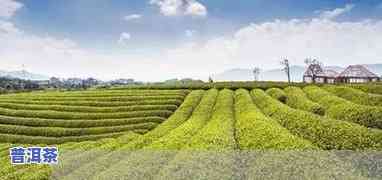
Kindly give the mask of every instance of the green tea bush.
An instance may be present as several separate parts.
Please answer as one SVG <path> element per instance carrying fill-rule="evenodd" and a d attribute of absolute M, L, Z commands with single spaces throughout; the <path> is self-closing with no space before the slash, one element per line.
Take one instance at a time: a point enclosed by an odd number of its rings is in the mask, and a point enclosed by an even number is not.
<path fill-rule="evenodd" d="M 186 98 L 181 106 L 164 122 L 157 127 L 140 138 L 139 138 L 132 142 L 126 145 L 124 148 L 129 149 L 139 149 L 149 144 L 168 133 L 172 130 L 178 127 L 182 124 L 187 121 L 192 114 L 196 108 L 200 103 L 201 99 L 208 94 L 214 93 L 210 91 L 206 94 L 205 91 L 201 90 L 195 90 L 190 93 Z"/>
<path fill-rule="evenodd" d="M 101 113 L 122 112 L 134 111 L 155 110 L 163 110 L 174 111 L 178 108 L 177 105 L 135 105 L 129 106 L 107 107 L 102 107 L 80 106 L 76 106 L 54 105 L 30 105 L 22 104 L 4 103 L 0 102 L 0 107 L 8 109 L 19 110 L 50 110 L 54 111 L 71 112 L 88 112 Z"/>
<path fill-rule="evenodd" d="M 330 85 L 322 87 L 326 90 L 332 93 L 337 96 L 358 104 L 364 105 L 375 106 L 382 106 L 382 95 L 378 94 L 376 94 L 366 93 L 361 90 L 356 89 L 344 86 L 335 86 Z"/>
<path fill-rule="evenodd" d="M 55 105 L 76 106 L 84 106 L 105 107 L 109 107 L 124 106 L 145 105 L 178 105 L 182 104 L 183 100 L 176 99 L 156 100 L 138 100 L 122 102 L 110 101 L 111 102 L 103 101 L 84 101 L 80 100 L 76 101 L 65 101 L 67 100 L 59 101 L 44 101 L 34 100 L 12 99 L 8 99 L 4 100 L 0 99 L 1 104 L 2 103 L 24 104 L 39 105 Z"/>
<path fill-rule="evenodd" d="M 119 147 L 124 144 L 129 142 L 139 137 L 140 135 L 128 132 L 116 138 L 108 138 L 95 141 L 86 141 L 78 143 L 73 144 L 70 148 L 65 145 L 60 145 L 60 153 L 63 157 L 58 165 L 51 168 L 48 166 L 45 168 L 38 167 L 30 168 L 25 172 L 17 176 L 21 179 L 28 179 L 32 178 L 43 179 L 48 176 L 48 179 L 53 178 L 52 175 L 56 175 L 62 172 L 67 173 L 77 168 L 81 165 L 86 163 L 101 154 L 103 154 L 98 152 L 103 152 L 110 151 Z"/>
<path fill-rule="evenodd" d="M 234 116 L 234 95 L 232 90 L 225 89 L 219 92 L 213 114 L 211 118 L 207 124 L 194 136 L 189 140 L 190 142 L 182 149 L 191 150 L 233 150 L 236 146 L 235 142 L 234 133 L 234 125 L 235 121 Z"/>
<path fill-rule="evenodd" d="M 175 175 L 172 173 L 187 173 L 191 169 L 204 169 L 203 177 L 207 179 L 215 178 L 220 179 L 224 177 L 231 177 L 234 173 L 233 166 L 236 160 L 229 153 L 236 149 L 236 143 L 234 135 L 234 125 L 235 121 L 234 116 L 234 95 L 232 90 L 225 89 L 219 92 L 213 114 L 211 118 L 207 124 L 194 136 L 190 140 L 182 149 L 182 151 L 176 154 L 172 160 L 168 162 L 168 165 L 160 168 L 151 168 L 159 172 L 154 179 L 171 179 Z M 201 152 L 209 152 L 211 151 L 216 152 L 216 154 L 220 155 L 218 159 L 209 155 L 211 154 Z M 207 160 L 211 164 L 205 163 L 201 164 L 201 159 Z M 149 175 L 143 177 L 153 177 L 147 172 L 143 172 Z M 217 166 L 209 166 L 212 164 Z"/>
<path fill-rule="evenodd" d="M 283 127 L 276 121 L 263 115 L 261 111 L 257 108 L 253 102 L 251 97 L 248 91 L 243 89 L 236 90 L 235 101 L 236 131 L 236 134 L 239 146 L 241 150 L 273 150 L 271 149 L 277 150 L 310 149 L 317 149 L 311 142 L 295 136 L 291 134 L 288 130 Z"/>
<path fill-rule="evenodd" d="M 367 128 L 354 123 L 327 118 L 304 111 L 293 109 L 288 106 L 283 104 L 269 96 L 261 90 L 253 90 L 251 93 L 255 103 L 262 111 L 264 113 L 277 121 L 292 133 L 310 141 L 322 149 L 355 150 L 371 149 L 376 148 L 380 148 L 381 137 L 373 133 Z"/>
<path fill-rule="evenodd" d="M 15 143 L 34 144 L 61 144 L 67 142 L 79 142 L 84 141 L 95 140 L 104 138 L 108 138 L 117 137 L 123 135 L 123 133 L 109 133 L 107 134 L 92 135 L 78 136 L 57 137 L 52 137 L 32 136 L 20 135 L 4 134 L 0 134 L 0 140 L 3 142 Z M 132 131 L 135 132 L 137 131 Z"/>
<path fill-rule="evenodd" d="M 370 127 L 382 128 L 382 107 L 378 107 L 359 105 L 346 100 L 342 98 L 336 96 L 326 91 L 321 88 L 314 86 L 308 86 L 304 88 L 304 91 L 310 99 L 317 102 L 323 106 L 326 110 L 326 115 L 332 118 L 357 123 L 365 126 Z"/>
<path fill-rule="evenodd" d="M 285 92 L 283 90 L 276 88 L 269 88 L 271 89 L 267 89 L 266 92 L 267 94 L 283 103 L 286 103 L 287 98 Z"/>
<path fill-rule="evenodd" d="M 218 93 L 216 89 L 213 96 L 203 98 L 200 104 L 196 109 L 190 119 L 180 126 L 169 133 L 170 136 L 167 135 L 150 145 L 144 148 L 148 153 L 138 152 L 130 157 L 128 162 L 124 161 L 114 165 L 96 177 L 100 179 L 103 179 L 111 175 L 117 179 L 123 178 L 126 179 L 152 179 L 157 172 L 162 169 L 172 169 L 174 164 L 178 169 L 179 161 L 184 162 L 188 156 L 183 156 L 173 151 L 168 153 L 160 151 L 152 151 L 152 153 L 146 150 L 191 149 L 202 149 L 206 150 L 211 149 L 217 150 L 222 148 L 225 149 L 233 149 L 235 144 L 233 137 L 233 131 L 229 133 L 224 129 L 228 126 L 232 131 L 233 129 L 233 121 L 214 125 L 218 121 L 227 121 L 229 117 L 234 117 L 229 115 L 229 110 L 233 116 L 233 102 L 232 91 L 222 91 Z M 225 133 L 212 130 L 220 126 Z M 160 166 L 159 162 L 168 162 L 168 166 Z M 224 119 L 214 119 L 215 122 L 211 122 L 214 118 L 214 115 Z M 213 111 L 214 110 L 211 120 L 206 123 Z M 223 136 L 218 136 L 216 133 L 218 133 Z M 166 170 L 162 172 L 166 175 Z M 199 139 L 203 136 L 203 140 Z M 175 158 L 172 162 L 173 156 Z M 216 101 L 216 104 L 214 108 L 215 101 Z"/>
<path fill-rule="evenodd" d="M 218 94 L 218 90 L 214 89 L 210 89 L 205 96 L 201 101 L 192 114 L 192 116 L 184 123 L 164 136 L 155 141 L 144 149 L 163 149 L 176 150 L 181 148 L 188 142 L 190 138 L 194 136 L 200 129 L 204 127 L 210 118 L 214 109 L 215 104 Z"/>
<path fill-rule="evenodd" d="M 16 99 L 25 100 L 29 100 L 50 101 L 76 101 L 80 100 L 85 101 L 102 101 L 100 102 L 109 101 L 115 101 L 119 102 L 124 101 L 130 101 L 151 100 L 159 100 L 174 99 L 183 100 L 185 96 L 181 95 L 176 95 L 168 96 L 170 95 L 162 96 L 158 96 L 152 95 L 154 96 L 124 96 L 104 97 L 36 97 L 32 96 L 20 97 L 16 96 L 12 97 L 8 96 L 0 96 L 0 100 L 18 100 Z"/>
<path fill-rule="evenodd" d="M 325 108 L 318 104 L 319 103 L 314 102 L 309 99 L 301 88 L 297 87 L 288 87 L 284 89 L 284 93 L 285 92 L 287 97 L 286 102 L 287 105 L 293 108 L 303 110 L 316 114 L 320 115 L 324 115 L 325 113 Z"/>
<path fill-rule="evenodd" d="M 135 90 L 131 91 L 127 90 L 104 90 L 102 91 L 74 91 L 52 92 L 34 92 L 26 93 L 10 94 L 0 96 L 2 97 L 27 97 L 31 96 L 38 97 L 102 97 L 123 96 L 164 96 L 181 95 L 185 96 L 190 92 L 186 90 Z"/>
<path fill-rule="evenodd" d="M 206 99 L 212 95 L 216 94 L 216 90 L 210 90 L 206 92 L 202 90 L 195 90 L 190 93 L 186 98 L 183 103 L 166 121 L 161 124 L 156 128 L 144 135 L 123 146 L 119 150 L 120 152 L 125 151 L 134 150 L 138 150 L 148 146 L 148 145 L 171 132 L 173 130 L 180 126 L 188 120 L 196 109 L 201 104 L 205 104 Z M 96 158 L 94 162 L 89 163 L 77 169 L 71 173 L 66 176 L 67 179 L 73 178 L 83 177 L 96 179 L 103 176 L 104 173 L 108 175 L 112 169 L 116 171 L 121 168 L 124 162 L 127 163 L 134 163 L 131 161 L 123 161 L 119 156 L 115 157 L 116 156 L 112 153 L 102 157 Z M 112 163 L 110 163 L 111 158 L 112 159 L 116 160 Z M 202 102 L 201 99 L 205 99 Z"/>
<path fill-rule="evenodd" d="M 78 128 L 101 127 L 115 126 L 124 125 L 129 125 L 148 122 L 158 123 L 159 124 L 167 120 L 166 118 L 154 116 L 137 117 L 133 118 L 109 119 L 93 120 L 89 119 L 73 120 L 49 119 L 31 118 L 14 117 L 4 116 L 0 116 L 0 124 L 19 125 L 23 126 L 38 127 L 53 127 L 74 128 Z"/>
<path fill-rule="evenodd" d="M 95 113 L 63 112 L 43 110 L 39 111 L 27 110 L 13 110 L 2 108 L 0 108 L 0 115 L 18 117 L 42 118 L 53 119 L 65 119 L 70 120 L 70 119 L 74 120 L 79 119 L 77 120 L 86 119 L 95 119 L 93 120 L 102 119 L 111 119 L 128 118 L 148 116 L 153 116 L 166 117 L 170 116 L 173 112 L 172 111 L 164 110 L 158 110 L 136 111 L 126 112 L 104 113 Z"/>
<path fill-rule="evenodd" d="M 369 83 L 371 84 L 345 84 L 345 86 L 347 86 L 357 89 L 359 89 L 365 92 L 370 93 L 378 94 L 382 94 L 382 84 L 375 84 Z"/>
<path fill-rule="evenodd" d="M 6 125 L 0 124 L 0 133 L 7 134 L 14 134 L 34 136 L 56 137 L 75 136 L 92 135 L 118 132 L 129 131 L 140 129 L 145 129 L 149 130 L 154 129 L 157 125 L 157 123 L 149 122 L 137 124 L 128 125 L 114 126 L 104 127 L 82 128 L 70 128 L 48 127 L 32 127 L 24 126 Z"/>

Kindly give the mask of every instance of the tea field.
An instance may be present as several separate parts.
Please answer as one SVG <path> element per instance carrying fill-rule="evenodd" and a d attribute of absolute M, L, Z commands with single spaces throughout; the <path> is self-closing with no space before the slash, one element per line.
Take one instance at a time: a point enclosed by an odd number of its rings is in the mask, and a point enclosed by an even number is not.
<path fill-rule="evenodd" d="M 49 92 L 36 92 L 0 95 L 0 178 L 5 179 L 146 179 L 298 179 L 382 179 L 382 85 L 338 85 L 268 86 L 234 85 L 227 86 L 222 84 L 218 86 L 168 87 L 118 88 L 81 91 Z M 9 148 L 16 146 L 58 146 L 60 154 L 58 165 L 10 165 Z"/>

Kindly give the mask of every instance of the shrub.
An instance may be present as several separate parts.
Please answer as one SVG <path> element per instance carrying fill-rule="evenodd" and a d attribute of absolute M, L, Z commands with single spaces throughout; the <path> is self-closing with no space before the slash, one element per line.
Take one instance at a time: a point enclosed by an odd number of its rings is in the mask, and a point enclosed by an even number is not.
<path fill-rule="evenodd" d="M 301 138 L 295 136 L 291 134 L 288 130 L 283 127 L 276 121 L 263 115 L 261 111 L 254 104 L 248 91 L 243 89 L 241 89 L 236 91 L 235 105 L 236 127 L 236 134 L 238 142 L 240 149 L 245 150 L 258 149 L 262 150 L 269 149 L 281 150 L 292 149 L 315 149 L 316 147 L 310 142 Z"/>
<path fill-rule="evenodd" d="M 170 116 L 173 112 L 172 111 L 164 110 L 158 110 L 136 111 L 126 112 L 104 113 L 90 113 L 68 112 L 49 111 L 45 110 L 43 111 L 21 110 L 13 110 L 2 108 L 0 108 L 0 115 L 18 117 L 42 118 L 53 119 L 66 119 L 68 120 L 73 119 L 71 120 L 92 119 L 96 120 L 99 119 L 112 119 L 129 118 L 147 116 L 155 116 L 166 117 Z"/>
<path fill-rule="evenodd" d="M 267 115 L 276 120 L 293 134 L 306 139 L 323 149 L 331 149 L 358 150 L 374 148 L 380 148 L 380 143 L 382 139 L 371 132 L 368 128 L 349 122 L 326 118 L 307 112 L 293 109 L 273 99 L 261 90 L 252 90 L 252 94 L 255 104 Z"/>
<path fill-rule="evenodd" d="M 95 140 L 104 138 L 108 138 L 117 137 L 123 135 L 123 133 L 107 133 L 109 134 L 92 135 L 78 136 L 58 137 L 52 137 L 32 136 L 20 135 L 4 134 L 0 134 L 0 138 L 2 142 L 16 143 L 29 144 L 59 144 L 67 142 L 79 142 L 84 141 Z"/>
<path fill-rule="evenodd" d="M 287 99 L 285 92 L 280 89 L 276 88 L 271 88 L 267 90 L 266 89 L 266 93 L 272 97 L 278 100 L 283 103 L 286 103 L 286 99 Z"/>
<path fill-rule="evenodd" d="M 382 108 L 380 107 L 367 106 L 355 104 L 342 98 L 336 96 L 318 87 L 312 86 L 304 87 L 304 91 L 310 99 L 317 102 L 323 106 L 326 110 L 326 115 L 332 118 L 346 121 L 353 122 L 369 127 L 373 127 L 382 128 Z"/>
<path fill-rule="evenodd" d="M 325 114 L 325 108 L 320 105 L 317 103 L 312 101 L 307 97 L 302 89 L 298 87 L 288 87 L 284 89 L 284 93 L 285 92 L 287 97 L 286 102 L 287 105 L 293 108 L 303 110 L 314 113 L 314 114 L 323 115 Z"/>
<path fill-rule="evenodd" d="M 208 121 L 214 109 L 214 113 L 211 120 L 214 119 L 214 115 L 226 118 L 228 118 L 223 116 L 228 114 L 218 114 L 221 113 L 228 113 L 225 111 L 232 111 L 233 99 L 231 91 L 231 97 L 229 97 L 230 91 L 219 92 L 216 100 L 217 90 L 214 90 L 212 96 L 208 96 L 202 99 L 201 104 L 196 109 L 190 119 L 180 126 L 172 131 L 167 135 L 143 149 L 148 150 L 187 149 L 216 149 L 225 148 L 229 149 L 234 147 L 233 131 L 231 131 L 231 136 L 228 132 L 223 130 L 227 125 L 232 127 L 233 123 L 223 123 L 220 130 L 224 131 L 226 134 L 213 131 L 211 123 L 215 123 L 218 119 L 214 122 Z M 152 151 L 152 153 L 148 152 L 138 152 L 136 156 L 134 155 L 129 156 L 129 162 L 123 161 L 113 166 L 96 178 L 103 179 L 111 175 L 112 175 L 116 178 L 133 179 L 152 179 L 155 174 L 161 169 L 172 169 L 173 165 L 177 166 L 179 161 L 187 160 L 187 153 L 185 157 L 175 152 L 163 153 L 160 151 Z M 168 162 L 168 166 L 161 165 L 157 162 Z M 174 160 L 171 162 L 172 156 L 176 156 Z M 214 143 L 210 144 L 211 140 L 215 140 Z M 217 133 L 222 136 L 218 138 Z M 203 141 L 199 138 L 203 136 Z M 224 137 L 230 137 L 227 139 Z"/>
<path fill-rule="evenodd" d="M 344 86 L 331 86 L 327 85 L 329 86 L 324 86 L 324 89 L 340 97 L 355 103 L 363 105 L 376 106 L 382 106 L 382 95 L 376 94 L 372 94 L 366 93 L 361 90 L 356 89 Z"/>
<path fill-rule="evenodd" d="M 74 128 L 78 128 L 101 127 L 114 126 L 123 125 L 127 125 L 140 123 L 151 122 L 159 124 L 167 120 L 166 118 L 154 116 L 140 117 L 131 118 L 113 119 L 109 119 L 93 120 L 89 119 L 73 120 L 48 119 L 33 118 L 11 117 L 5 116 L 0 116 L 0 123 L 2 124 L 17 125 L 35 127 L 53 127 Z"/>
<path fill-rule="evenodd" d="M 12 99 L 0 99 L 1 104 L 2 103 L 24 104 L 49 105 L 55 105 L 76 106 L 85 106 L 106 107 L 126 106 L 141 105 L 178 105 L 182 104 L 183 100 L 175 99 L 151 100 L 138 100 L 121 102 L 111 101 L 110 102 L 104 101 L 82 101 L 84 100 L 70 101 L 65 100 L 61 101 L 44 101 L 34 100 Z"/>
<path fill-rule="evenodd" d="M 27 97 L 31 96 L 38 97 L 102 97 L 123 96 L 164 96 L 181 95 L 185 96 L 190 92 L 186 90 L 111 90 L 95 91 L 91 91 L 87 90 L 89 91 L 69 91 L 57 92 L 33 92 L 27 93 L 9 94 L 1 96 L 2 97 Z"/>
<path fill-rule="evenodd" d="M 203 90 L 195 90 L 190 93 L 186 98 L 184 102 L 166 121 L 161 124 L 156 128 L 143 136 L 128 144 L 123 148 L 130 149 L 139 149 L 151 143 L 155 140 L 165 135 L 185 122 L 191 116 L 195 109 L 199 104 L 202 98 L 202 97 L 207 96 Z M 211 94 L 212 91 L 207 93 L 207 94 Z"/>
<path fill-rule="evenodd" d="M 155 128 L 157 125 L 157 123 L 148 122 L 144 123 L 128 125 L 116 126 L 104 127 L 82 128 L 70 128 L 48 127 L 34 127 L 22 126 L 8 125 L 4 125 L 0 124 L 0 133 L 9 134 L 14 134 L 34 136 L 55 137 L 76 136 L 91 135 L 111 133 L 136 130 L 139 129 L 146 129 L 150 130 Z"/>
<path fill-rule="evenodd" d="M 4 103 L 0 102 L 0 107 L 8 109 L 19 110 L 48 110 L 66 112 L 89 112 L 100 113 L 121 112 L 135 111 L 154 110 L 163 110 L 174 111 L 177 109 L 177 105 L 135 105 L 129 106 L 107 107 L 102 107 L 80 106 L 76 106 L 54 105 L 28 105 L 22 104 Z"/>
<path fill-rule="evenodd" d="M 193 136 L 207 123 L 211 116 L 214 109 L 215 104 L 218 94 L 218 90 L 214 89 L 211 89 L 201 101 L 192 114 L 192 116 L 184 123 L 164 136 L 155 141 L 147 147 L 143 149 L 163 149 L 176 150 L 182 148 L 189 140 Z"/>
<path fill-rule="evenodd" d="M 116 138 L 108 138 L 95 141 L 86 141 L 74 144 L 73 146 L 69 148 L 66 145 L 60 146 L 60 154 L 64 153 L 69 150 L 74 151 L 75 154 L 67 154 L 63 156 L 66 158 L 62 158 L 58 166 L 55 166 L 53 170 L 48 166 L 37 166 L 30 168 L 17 176 L 21 179 L 38 178 L 36 179 L 52 178 L 52 174 L 54 171 L 54 175 L 61 174 L 59 173 L 63 172 L 67 173 L 90 161 L 98 155 L 102 155 L 97 151 L 101 150 L 100 152 L 106 152 L 121 146 L 122 144 L 127 143 L 135 139 L 141 135 L 129 132 L 122 135 Z M 74 152 L 67 152 L 72 153 Z"/>
<path fill-rule="evenodd" d="M 345 85 L 353 88 L 359 89 L 367 93 L 382 94 L 382 84 L 347 84 Z"/>
<path fill-rule="evenodd" d="M 16 99 L 25 100 L 30 100 L 49 101 L 76 101 L 80 100 L 85 101 L 102 101 L 100 102 L 109 101 L 114 101 L 118 102 L 123 101 L 130 101 L 151 100 L 159 100 L 174 99 L 183 100 L 184 96 L 182 95 L 173 95 L 171 96 L 168 95 L 164 96 L 124 96 L 104 97 L 46 97 L 24 96 L 26 97 L 19 96 L 21 97 L 15 96 L 14 97 L 8 96 L 0 96 L 0 100 L 18 100 Z"/>
<path fill-rule="evenodd" d="M 194 136 L 189 140 L 190 142 L 182 149 L 191 150 L 232 150 L 235 148 L 234 129 L 234 99 L 232 90 L 225 89 L 219 92 L 214 110 L 212 117 L 206 125 Z"/>
<path fill-rule="evenodd" d="M 186 98 L 184 102 L 168 119 L 153 130 L 129 143 L 125 145 L 119 149 L 120 151 L 129 150 L 137 150 L 143 148 L 162 137 L 163 137 L 173 130 L 180 126 L 187 121 L 196 109 L 203 109 L 198 107 L 202 104 L 206 104 L 206 99 L 210 99 L 212 95 L 216 94 L 216 90 L 210 90 L 206 92 L 201 90 L 197 90 L 191 92 Z M 119 156 L 115 157 L 114 154 L 108 154 L 108 155 L 98 158 L 93 162 L 79 168 L 74 171 L 67 176 L 68 180 L 72 177 L 84 177 L 88 178 L 93 177 L 100 177 L 104 173 L 108 174 L 110 171 L 105 171 L 106 169 L 110 170 L 117 169 L 123 164 L 123 160 Z M 110 159 L 115 159 L 113 164 L 110 163 Z M 129 163 L 132 161 L 125 161 L 125 163 Z M 132 155 L 127 157 L 133 157 Z"/>

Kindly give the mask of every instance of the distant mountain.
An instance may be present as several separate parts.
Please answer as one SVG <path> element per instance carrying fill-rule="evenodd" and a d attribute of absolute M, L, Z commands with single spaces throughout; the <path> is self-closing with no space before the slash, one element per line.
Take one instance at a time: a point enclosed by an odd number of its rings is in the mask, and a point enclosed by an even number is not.
<path fill-rule="evenodd" d="M 27 71 L 6 71 L 0 70 L 0 77 L 9 77 L 22 79 L 31 80 L 47 80 L 50 78 L 47 76 L 39 74 L 31 73 Z"/>
<path fill-rule="evenodd" d="M 212 78 L 216 81 L 250 81 L 254 79 L 254 75 L 253 74 L 252 69 L 245 69 L 235 68 L 237 69 L 233 69 L 227 70 L 221 73 L 213 75 Z M 263 71 L 260 74 L 259 78 L 263 81 L 287 81 L 287 77 L 284 71 L 280 68 L 281 69 L 274 69 Z M 291 66 L 290 70 L 291 72 L 291 80 L 294 82 L 301 82 L 302 80 L 303 75 L 305 71 L 305 67 L 303 66 Z M 363 66 L 365 66 L 371 71 L 375 73 L 380 76 L 382 76 L 382 64 L 366 64 Z M 326 69 L 330 69 L 339 72 L 343 71 L 346 67 L 334 66 L 327 66 Z"/>

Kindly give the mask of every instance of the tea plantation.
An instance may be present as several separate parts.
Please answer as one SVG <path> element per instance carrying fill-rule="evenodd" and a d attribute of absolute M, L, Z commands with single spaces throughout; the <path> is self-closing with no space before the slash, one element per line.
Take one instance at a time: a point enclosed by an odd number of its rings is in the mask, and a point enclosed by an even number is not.
<path fill-rule="evenodd" d="M 81 91 L 49 92 L 36 92 L 0 95 L 0 179 L 21 179 L 25 180 L 52 179 L 265 179 L 382 179 L 381 157 L 382 145 L 382 85 L 371 85 L 339 85 L 263 86 L 236 85 L 213 87 L 205 86 L 201 88 L 173 87 L 118 88 Z M 58 146 L 60 154 L 58 165 L 10 165 L 9 148 L 16 146 Z M 369 153 L 360 155 L 352 152 Z M 371 157 L 376 159 L 365 161 Z"/>

